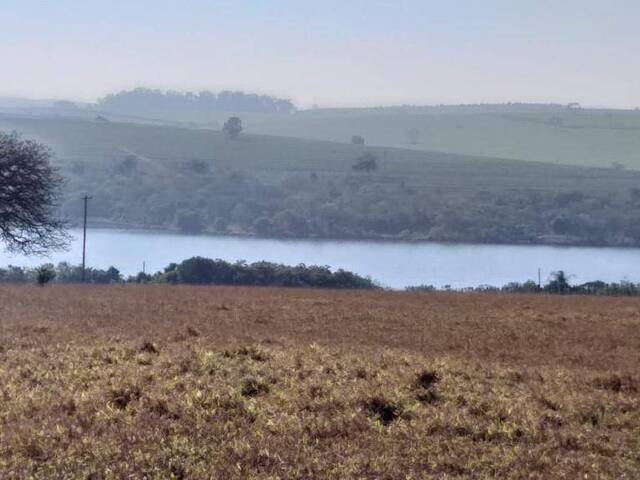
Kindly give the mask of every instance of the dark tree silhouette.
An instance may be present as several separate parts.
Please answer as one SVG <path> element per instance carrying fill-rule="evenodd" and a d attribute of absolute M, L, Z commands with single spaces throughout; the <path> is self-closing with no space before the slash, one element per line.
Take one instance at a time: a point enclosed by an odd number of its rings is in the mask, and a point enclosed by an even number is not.
<path fill-rule="evenodd" d="M 237 139 L 242 131 L 242 123 L 240 117 L 230 117 L 225 123 L 222 130 L 223 132 L 233 139 Z"/>
<path fill-rule="evenodd" d="M 163 91 L 155 89 L 140 88 L 108 95 L 98 101 L 98 107 L 108 111 L 120 111 L 139 112 L 159 110 L 169 110 L 251 112 L 289 114 L 295 112 L 295 106 L 290 100 L 264 95 L 259 95 L 241 92 L 224 91 L 217 93 L 203 91 L 198 93 L 192 92 Z"/>
<path fill-rule="evenodd" d="M 563 270 L 551 273 L 551 279 L 545 287 L 545 291 L 546 290 L 552 293 L 557 293 L 561 294 L 570 293 L 571 287 L 569 283 L 567 274 Z"/>
<path fill-rule="evenodd" d="M 9 134 L 0 132 L 0 240 L 11 251 L 27 254 L 42 254 L 48 251 L 62 249 L 66 245 L 67 239 L 64 223 L 55 217 L 54 212 L 62 179 L 50 164 L 51 152 L 48 147 L 31 140 L 24 140 L 16 133 Z"/>
<path fill-rule="evenodd" d="M 356 171 L 370 172 L 377 169 L 378 165 L 377 164 L 377 157 L 372 152 L 367 152 L 358 158 L 356 162 L 351 168 Z"/>

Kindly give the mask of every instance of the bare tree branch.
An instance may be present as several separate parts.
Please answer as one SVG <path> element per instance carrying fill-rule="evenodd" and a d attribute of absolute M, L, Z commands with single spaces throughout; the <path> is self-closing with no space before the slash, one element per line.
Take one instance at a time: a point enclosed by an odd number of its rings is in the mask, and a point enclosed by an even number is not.
<path fill-rule="evenodd" d="M 55 210 L 63 180 L 49 162 L 52 154 L 49 148 L 32 140 L 23 140 L 17 133 L 0 133 L 0 241 L 5 244 L 8 250 L 28 254 L 40 255 L 50 251 L 64 249 L 68 242 L 68 236 L 65 231 L 66 224 L 55 217 Z"/>

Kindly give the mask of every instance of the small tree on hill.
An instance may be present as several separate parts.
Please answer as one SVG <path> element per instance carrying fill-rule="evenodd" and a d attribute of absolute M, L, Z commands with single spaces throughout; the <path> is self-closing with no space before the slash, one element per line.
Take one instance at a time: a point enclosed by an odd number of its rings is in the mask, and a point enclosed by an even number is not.
<path fill-rule="evenodd" d="M 237 139 L 242 131 L 243 130 L 241 118 L 233 116 L 229 118 L 224 124 L 222 131 L 231 139 Z"/>
<path fill-rule="evenodd" d="M 372 152 L 368 152 L 358 158 L 356 163 L 351 167 L 356 171 L 370 172 L 377 169 L 377 158 Z"/>
<path fill-rule="evenodd" d="M 365 140 L 363 136 L 359 135 L 353 135 L 351 141 L 352 144 L 357 145 L 363 145 L 365 144 Z"/>

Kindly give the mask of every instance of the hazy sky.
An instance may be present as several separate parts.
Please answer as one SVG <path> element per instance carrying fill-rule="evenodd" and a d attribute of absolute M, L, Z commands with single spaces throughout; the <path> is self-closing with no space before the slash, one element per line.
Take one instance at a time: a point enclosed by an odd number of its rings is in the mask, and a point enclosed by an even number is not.
<path fill-rule="evenodd" d="M 235 88 L 289 97 L 303 107 L 315 102 L 323 106 L 412 103 L 457 103 L 517 101 L 560 102 L 578 101 L 587 105 L 629 107 L 640 106 L 640 0 L 623 0 L 319 0 L 210 1 L 200 0 L 0 0 L 0 95 L 92 100 L 113 90 L 142 86 L 188 90 Z"/>

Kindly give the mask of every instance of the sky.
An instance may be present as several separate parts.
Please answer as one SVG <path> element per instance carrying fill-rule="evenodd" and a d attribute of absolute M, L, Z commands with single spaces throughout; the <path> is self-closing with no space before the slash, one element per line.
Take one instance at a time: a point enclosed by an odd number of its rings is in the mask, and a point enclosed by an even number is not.
<path fill-rule="evenodd" d="M 301 107 L 317 104 L 324 107 L 408 104 L 532 102 L 579 102 L 587 106 L 640 107 L 640 0 L 399 0 L 219 0 L 0 0 L 0 95 L 92 101 L 108 93 L 140 86 L 191 91 L 232 89 L 271 94 L 291 99 Z"/>

